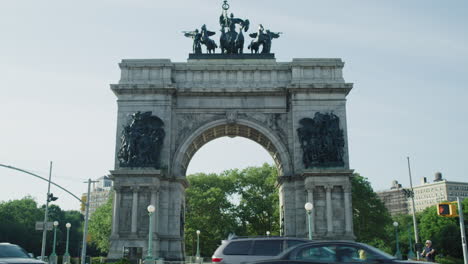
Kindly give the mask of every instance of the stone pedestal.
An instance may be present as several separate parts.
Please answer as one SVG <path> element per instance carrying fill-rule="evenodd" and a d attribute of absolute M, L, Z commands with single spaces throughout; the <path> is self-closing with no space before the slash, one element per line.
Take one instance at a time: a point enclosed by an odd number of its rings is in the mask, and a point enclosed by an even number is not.
<path fill-rule="evenodd" d="M 181 222 L 183 215 L 185 204 L 185 189 L 187 185 L 185 179 L 171 179 L 162 174 L 160 170 L 145 168 L 138 168 L 128 169 L 122 168 L 118 170 L 111 171 L 111 177 L 114 181 L 114 207 L 112 227 L 112 232 L 110 240 L 109 259 L 119 259 L 124 257 L 126 248 L 142 248 L 142 256 L 146 256 L 148 252 L 149 218 L 147 208 L 152 203 L 156 208 L 154 217 L 153 236 L 153 250 L 152 255 L 156 258 L 175 259 L 173 260 L 183 259 L 183 232 Z"/>

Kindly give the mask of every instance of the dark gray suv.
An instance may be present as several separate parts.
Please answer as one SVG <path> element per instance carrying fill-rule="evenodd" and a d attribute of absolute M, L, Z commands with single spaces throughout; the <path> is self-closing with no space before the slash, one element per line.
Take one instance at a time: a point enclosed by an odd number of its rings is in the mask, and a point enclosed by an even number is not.
<path fill-rule="evenodd" d="M 212 259 L 212 264 L 240 264 L 253 261 L 269 259 L 278 255 L 286 249 L 299 244 L 310 242 L 310 240 L 292 237 L 258 237 L 256 238 L 235 238 L 228 240 L 223 240 L 222 243 L 213 254 Z"/>
<path fill-rule="evenodd" d="M 0 264 L 47 264 L 44 262 L 33 258 L 22 248 L 14 244 L 6 243 L 0 243 Z"/>

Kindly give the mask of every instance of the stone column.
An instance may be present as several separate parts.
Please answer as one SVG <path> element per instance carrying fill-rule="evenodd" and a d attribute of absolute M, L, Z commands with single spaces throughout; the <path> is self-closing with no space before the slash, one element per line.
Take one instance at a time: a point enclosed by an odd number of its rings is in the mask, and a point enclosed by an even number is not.
<path fill-rule="evenodd" d="M 333 231 L 333 225 L 332 204 L 331 197 L 332 185 L 327 185 L 325 186 L 326 194 L 326 199 L 327 225 L 327 231 L 330 235 Z"/>
<path fill-rule="evenodd" d="M 308 195 L 307 202 L 309 202 L 315 207 L 312 209 L 311 216 L 312 223 L 311 228 L 311 233 L 314 234 L 315 232 L 315 210 L 316 210 L 313 198 L 314 185 L 308 185 L 307 188 L 307 193 Z M 308 222 L 308 219 L 307 220 Z"/>
<path fill-rule="evenodd" d="M 114 186 L 114 192 L 115 190 L 114 199 L 114 203 L 112 223 L 112 233 L 111 237 L 116 238 L 118 238 L 119 234 L 119 223 L 120 209 L 121 191 L 121 187 L 119 186 Z"/>
<path fill-rule="evenodd" d="M 343 186 L 344 196 L 345 217 L 345 229 L 346 233 L 352 233 L 352 216 L 351 197 L 351 186 Z"/>
<path fill-rule="evenodd" d="M 138 195 L 139 187 L 135 186 L 136 187 L 132 187 L 133 195 L 132 203 L 131 226 L 131 232 L 132 234 L 136 234 L 137 230 L 137 224 L 138 200 Z"/>

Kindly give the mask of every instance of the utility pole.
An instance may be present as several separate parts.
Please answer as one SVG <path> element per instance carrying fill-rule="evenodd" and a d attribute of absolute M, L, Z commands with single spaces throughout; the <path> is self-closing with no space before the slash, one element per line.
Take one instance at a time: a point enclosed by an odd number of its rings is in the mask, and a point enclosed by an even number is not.
<path fill-rule="evenodd" d="M 409 174 L 410 184 L 411 192 L 412 208 L 412 212 L 414 228 L 415 239 L 416 249 L 416 255 L 418 261 L 420 258 L 419 239 L 418 233 L 418 229 L 415 212 L 414 192 L 412 182 L 411 170 L 410 165 L 410 159 L 411 158 L 407 157 L 408 168 Z"/>
<path fill-rule="evenodd" d="M 46 242 L 47 230 L 48 212 L 48 208 L 50 192 L 51 179 L 52 169 L 52 161 L 50 161 L 49 177 L 48 184 L 48 190 L 47 195 L 45 213 L 44 215 L 43 230 L 42 244 L 41 251 L 41 260 L 44 261 L 45 251 Z"/>
<path fill-rule="evenodd" d="M 88 229 L 89 213 L 90 194 L 91 184 L 92 183 L 97 182 L 90 179 L 89 178 L 87 182 L 88 184 L 88 188 L 86 204 L 85 215 L 85 220 L 83 234 L 83 239 L 81 257 L 81 264 L 85 264 L 86 254 L 86 248 L 87 244 L 86 242 Z"/>
<path fill-rule="evenodd" d="M 464 260 L 464 264 L 468 264 L 468 258 L 467 241 L 465 231 L 464 219 L 463 210 L 462 201 L 459 196 L 458 198 L 457 196 L 458 210 L 460 224 L 461 236 L 462 241 L 462 245 Z"/>

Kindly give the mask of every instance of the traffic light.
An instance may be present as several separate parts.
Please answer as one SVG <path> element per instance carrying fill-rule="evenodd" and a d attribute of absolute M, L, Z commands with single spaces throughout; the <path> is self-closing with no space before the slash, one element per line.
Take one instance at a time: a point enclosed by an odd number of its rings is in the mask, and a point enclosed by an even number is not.
<path fill-rule="evenodd" d="M 54 193 L 50 193 L 49 195 L 48 193 L 47 200 L 48 202 L 55 201 L 59 198 L 58 197 L 54 197 L 53 194 Z"/>
<path fill-rule="evenodd" d="M 448 217 L 457 217 L 458 215 L 457 211 L 455 203 L 455 204 L 446 202 L 447 203 L 439 203 L 437 206 L 437 213 L 439 216 Z"/>

